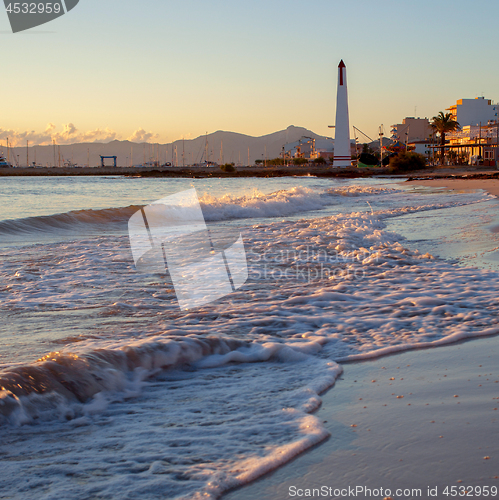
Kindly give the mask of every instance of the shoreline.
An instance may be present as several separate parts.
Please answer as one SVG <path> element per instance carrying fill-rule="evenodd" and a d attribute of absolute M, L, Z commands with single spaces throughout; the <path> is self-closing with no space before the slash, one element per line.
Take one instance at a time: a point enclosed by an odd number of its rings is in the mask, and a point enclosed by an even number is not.
<path fill-rule="evenodd" d="M 446 498 L 445 489 L 474 488 L 474 493 L 493 486 L 499 491 L 498 447 L 499 429 L 499 374 L 494 361 L 499 355 L 499 334 L 494 336 L 468 339 L 436 348 L 416 349 L 363 360 L 340 362 L 345 372 L 323 396 L 321 408 L 313 414 L 321 420 L 330 434 L 329 438 L 280 467 L 251 483 L 223 494 L 223 500 L 279 500 L 294 497 L 312 497 L 320 491 L 322 497 L 339 499 L 346 497 L 339 490 L 358 487 L 369 488 L 372 492 L 353 495 L 362 498 L 407 498 L 402 490 L 410 489 L 415 498 Z M 437 171 L 416 177 L 412 176 L 400 183 L 462 191 L 481 189 L 499 198 L 499 171 L 463 171 L 459 173 Z"/>
<path fill-rule="evenodd" d="M 459 191 L 482 189 L 499 198 L 499 175 L 487 176 L 482 175 L 482 176 L 477 175 L 475 176 L 445 177 L 431 178 L 411 178 L 405 182 L 410 182 L 414 185 L 442 188 Z"/>
<path fill-rule="evenodd" d="M 254 482 L 223 495 L 223 500 L 277 500 L 290 498 L 292 489 L 349 488 L 360 486 L 374 490 L 384 488 L 386 493 L 372 498 L 390 496 L 395 499 L 408 497 L 396 493 L 397 489 L 423 490 L 421 498 L 428 498 L 428 487 L 438 489 L 438 498 L 443 498 L 445 487 L 499 487 L 497 443 L 499 436 L 499 403 L 497 399 L 499 375 L 495 361 L 499 353 L 499 336 L 469 340 L 433 349 L 412 350 L 368 360 L 343 363 L 344 373 L 334 386 L 322 396 L 322 407 L 313 414 L 321 420 L 330 433 L 328 440 L 305 452 L 288 463 Z M 337 494 L 326 498 L 340 498 Z M 360 499 L 369 496 L 360 494 Z"/>
<path fill-rule="evenodd" d="M 236 172 L 224 172 L 218 167 L 153 167 L 149 168 L 139 167 L 93 167 L 71 168 L 62 167 L 46 168 L 0 168 L 0 177 L 43 177 L 66 176 L 122 176 L 134 178 L 208 178 L 212 177 L 223 178 L 283 177 L 296 176 L 305 176 L 351 178 L 373 178 L 377 177 L 408 178 L 409 182 L 446 179 L 452 180 L 459 179 L 499 179 L 499 171 L 486 167 L 449 166 L 439 167 L 430 167 L 424 170 L 407 172 L 394 172 L 387 168 L 374 167 L 370 168 L 336 168 L 329 166 L 304 165 L 306 166 L 282 166 L 266 167 L 262 166 L 236 167 Z"/>
<path fill-rule="evenodd" d="M 76 176 L 120 176 L 144 178 L 207 178 L 211 177 L 226 178 L 236 178 L 302 176 L 331 177 L 358 178 L 389 174 L 389 170 L 385 168 L 340 168 L 306 165 L 307 166 L 271 167 L 236 167 L 236 172 L 224 172 L 218 167 L 155 167 L 151 168 L 135 167 L 117 167 L 49 168 L 0 168 L 0 177 L 31 177 Z"/>

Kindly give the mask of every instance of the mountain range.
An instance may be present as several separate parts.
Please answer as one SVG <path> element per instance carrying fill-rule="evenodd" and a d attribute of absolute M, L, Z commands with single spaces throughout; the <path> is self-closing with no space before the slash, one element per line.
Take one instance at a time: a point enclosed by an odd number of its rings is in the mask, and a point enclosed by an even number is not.
<path fill-rule="evenodd" d="M 9 148 L 10 162 L 14 164 L 18 161 L 20 166 L 26 166 L 28 162 L 43 166 L 57 166 L 69 161 L 80 166 L 96 166 L 101 164 L 100 156 L 117 156 L 118 166 L 140 165 L 150 161 L 168 162 L 180 166 L 201 163 L 207 160 L 222 163 L 248 164 L 248 150 L 250 164 L 254 164 L 255 160 L 259 159 L 279 157 L 285 144 L 297 141 L 303 136 L 319 139 L 325 138 L 303 127 L 289 126 L 287 129 L 259 137 L 224 131 L 219 131 L 189 140 L 178 140 L 172 143 L 164 144 L 138 143 L 115 140 L 108 143 L 81 143 L 66 145 L 51 145 Z M 112 160 L 106 160 L 106 164 L 112 164 Z"/>

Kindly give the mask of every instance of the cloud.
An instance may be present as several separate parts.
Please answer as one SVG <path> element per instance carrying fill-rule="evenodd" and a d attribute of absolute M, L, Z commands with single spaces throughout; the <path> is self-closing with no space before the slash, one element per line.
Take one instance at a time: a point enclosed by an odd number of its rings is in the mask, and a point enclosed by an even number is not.
<path fill-rule="evenodd" d="M 155 134 L 151 132 L 146 132 L 143 128 L 139 128 L 129 137 L 128 138 L 129 141 L 136 142 L 147 142 L 151 139 L 155 139 L 159 137 L 158 134 Z"/>
<path fill-rule="evenodd" d="M 11 129 L 4 129 L 0 128 L 0 139 L 2 142 L 8 139 L 11 146 L 24 146 L 28 140 L 32 144 L 49 144 L 52 140 L 52 133 L 55 128 L 53 124 L 49 123 L 44 132 L 38 133 L 34 131 L 25 131 L 21 132 Z"/>
<path fill-rule="evenodd" d="M 27 140 L 31 146 L 36 145 L 49 145 L 54 141 L 60 145 L 89 142 L 101 142 L 105 143 L 114 140 L 121 140 L 122 136 L 115 131 L 107 127 L 103 129 L 99 128 L 87 131 L 79 131 L 73 123 L 63 124 L 61 131 L 57 131 L 56 125 L 49 122 L 43 132 L 29 131 L 21 131 L 17 130 L 0 128 L 0 141 L 5 142 L 8 138 L 10 146 L 14 147 L 19 146 L 25 146 Z M 159 137 L 158 135 L 140 128 L 131 135 L 128 140 L 136 142 L 145 142 Z"/>

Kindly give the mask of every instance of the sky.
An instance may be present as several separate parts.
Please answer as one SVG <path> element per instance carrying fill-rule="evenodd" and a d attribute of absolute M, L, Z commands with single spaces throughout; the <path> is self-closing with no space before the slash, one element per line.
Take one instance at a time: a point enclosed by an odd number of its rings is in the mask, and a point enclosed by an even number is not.
<path fill-rule="evenodd" d="M 332 135 L 328 125 L 334 125 L 338 62 L 343 59 L 347 65 L 350 123 L 374 139 L 382 123 L 386 133 L 406 116 L 432 117 L 462 98 L 482 97 L 499 101 L 499 66 L 494 54 L 499 43 L 499 2 L 495 0 L 396 0 L 300 0 L 81 0 L 73 10 L 54 21 L 25 32 L 12 34 L 5 9 L 0 10 L 0 30 L 3 96 L 0 117 L 0 143 L 30 140 L 30 144 L 64 143 L 121 139 L 164 143 L 222 130 L 258 136 L 284 129 L 290 125 L 305 127 L 321 135 Z"/>

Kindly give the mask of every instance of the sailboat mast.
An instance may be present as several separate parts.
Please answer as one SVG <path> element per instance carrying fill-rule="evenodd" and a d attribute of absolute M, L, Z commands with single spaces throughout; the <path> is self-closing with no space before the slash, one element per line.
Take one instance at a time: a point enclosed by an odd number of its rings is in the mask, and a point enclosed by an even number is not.
<path fill-rule="evenodd" d="M 380 165 L 383 166 L 382 162 L 383 158 L 383 148 L 382 143 L 383 135 L 383 125 L 382 123 L 380 127 L 379 127 L 380 153 Z"/>

